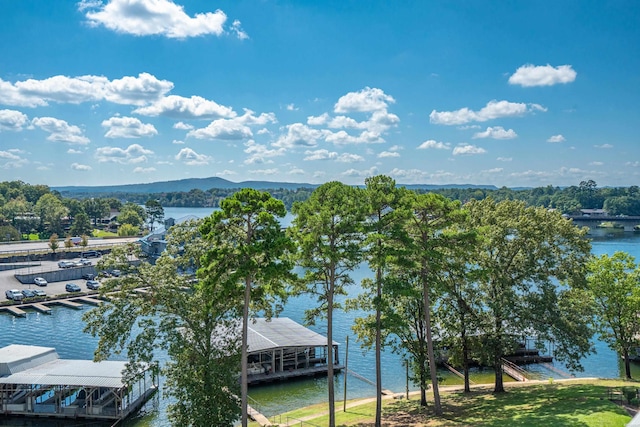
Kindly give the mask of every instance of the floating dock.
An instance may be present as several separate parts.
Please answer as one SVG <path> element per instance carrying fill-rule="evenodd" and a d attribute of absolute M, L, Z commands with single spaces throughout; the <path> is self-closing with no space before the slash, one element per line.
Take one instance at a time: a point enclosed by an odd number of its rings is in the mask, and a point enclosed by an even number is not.
<path fill-rule="evenodd" d="M 130 383 L 125 381 L 122 373 L 126 365 L 125 361 L 111 361 L 95 362 L 88 360 L 76 360 L 60 359 L 54 348 L 22 345 L 11 345 L 0 349 L 0 411 L 5 414 L 37 418 L 45 417 L 74 419 L 76 424 L 78 419 L 118 422 L 136 411 L 157 389 L 157 379 L 148 368 L 140 371 L 138 379 Z"/>

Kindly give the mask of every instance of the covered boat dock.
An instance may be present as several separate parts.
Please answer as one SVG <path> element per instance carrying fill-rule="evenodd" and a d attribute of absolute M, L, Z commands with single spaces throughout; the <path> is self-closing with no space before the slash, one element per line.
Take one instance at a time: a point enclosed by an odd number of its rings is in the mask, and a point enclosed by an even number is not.
<path fill-rule="evenodd" d="M 11 345 L 0 349 L 0 409 L 4 415 L 36 417 L 79 418 L 101 420 L 121 420 L 139 408 L 157 389 L 156 379 L 148 369 L 140 373 L 139 379 L 128 385 L 122 376 L 127 362 L 119 361 L 94 362 L 89 360 L 76 360 L 60 359 L 54 348 L 22 345 Z"/>
<path fill-rule="evenodd" d="M 339 362 L 338 343 L 334 341 L 330 350 L 328 346 L 327 338 L 299 324 L 288 318 L 273 318 L 269 320 L 260 317 L 248 325 L 248 384 L 255 384 L 306 376 L 326 375 L 328 371 L 328 351 L 333 351 L 333 364 L 334 372 L 338 372 L 344 368 Z"/>

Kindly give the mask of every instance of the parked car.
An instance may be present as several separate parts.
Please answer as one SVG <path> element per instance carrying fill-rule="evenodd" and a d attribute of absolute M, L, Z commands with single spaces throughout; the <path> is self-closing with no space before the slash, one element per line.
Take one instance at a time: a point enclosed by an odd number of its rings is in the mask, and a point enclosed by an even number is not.
<path fill-rule="evenodd" d="M 10 289 L 12 290 L 8 290 L 5 292 L 6 298 L 11 300 L 18 301 L 22 301 L 24 296 L 23 295 L 21 291 L 17 289 Z"/>
<path fill-rule="evenodd" d="M 95 290 L 99 289 L 100 285 L 100 283 L 96 280 L 88 280 L 86 283 L 86 287 L 91 290 Z"/>
<path fill-rule="evenodd" d="M 76 285 L 78 284 L 71 283 L 67 283 L 65 286 L 65 290 L 68 292 L 80 292 L 81 290 L 80 286 Z"/>
<path fill-rule="evenodd" d="M 115 269 L 110 272 L 111 276 L 116 277 L 120 277 L 122 273 L 121 274 L 121 270 Z"/>
<path fill-rule="evenodd" d="M 91 280 L 95 279 L 95 274 L 91 273 L 84 273 L 82 276 L 83 279 L 87 280 Z"/>
<path fill-rule="evenodd" d="M 43 291 L 39 289 L 32 290 L 32 291 L 36 297 L 46 297 L 47 294 Z"/>
<path fill-rule="evenodd" d="M 37 277 L 34 279 L 34 283 L 38 286 L 47 286 L 48 282 L 43 278 L 41 277 Z"/>
<path fill-rule="evenodd" d="M 92 262 L 86 258 L 81 258 L 80 260 L 76 262 L 77 265 L 84 266 L 88 266 L 92 265 Z"/>
<path fill-rule="evenodd" d="M 58 267 L 61 268 L 69 268 L 74 266 L 76 264 L 72 261 L 59 261 L 58 263 Z"/>
<path fill-rule="evenodd" d="M 99 251 L 93 250 L 89 250 L 91 251 L 86 251 L 81 253 L 81 256 L 82 258 L 99 257 L 101 256 L 101 253 Z"/>
<path fill-rule="evenodd" d="M 35 297 L 35 293 L 30 289 L 24 289 L 23 288 L 22 293 L 25 299 L 26 298 L 31 298 Z"/>

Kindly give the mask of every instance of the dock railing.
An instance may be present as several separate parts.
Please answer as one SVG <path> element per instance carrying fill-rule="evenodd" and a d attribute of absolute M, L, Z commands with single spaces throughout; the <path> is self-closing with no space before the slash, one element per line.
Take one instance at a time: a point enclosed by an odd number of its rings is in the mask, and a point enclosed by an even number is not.
<path fill-rule="evenodd" d="M 517 365 L 503 358 L 501 358 L 503 372 L 505 373 L 517 381 L 524 382 L 529 381 L 526 375 L 526 371 Z"/>

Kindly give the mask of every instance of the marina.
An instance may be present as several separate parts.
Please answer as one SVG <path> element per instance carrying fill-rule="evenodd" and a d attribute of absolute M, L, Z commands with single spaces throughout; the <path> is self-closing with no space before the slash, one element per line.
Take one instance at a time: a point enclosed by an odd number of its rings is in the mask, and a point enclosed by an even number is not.
<path fill-rule="evenodd" d="M 54 348 L 13 344 L 0 349 L 0 409 L 5 416 L 20 416 L 32 418 L 63 418 L 119 421 L 138 410 L 157 389 L 157 380 L 149 369 L 139 372 L 138 379 L 132 382 L 126 382 L 123 376 L 126 361 L 109 361 L 95 362 L 88 360 L 61 359 Z"/>

